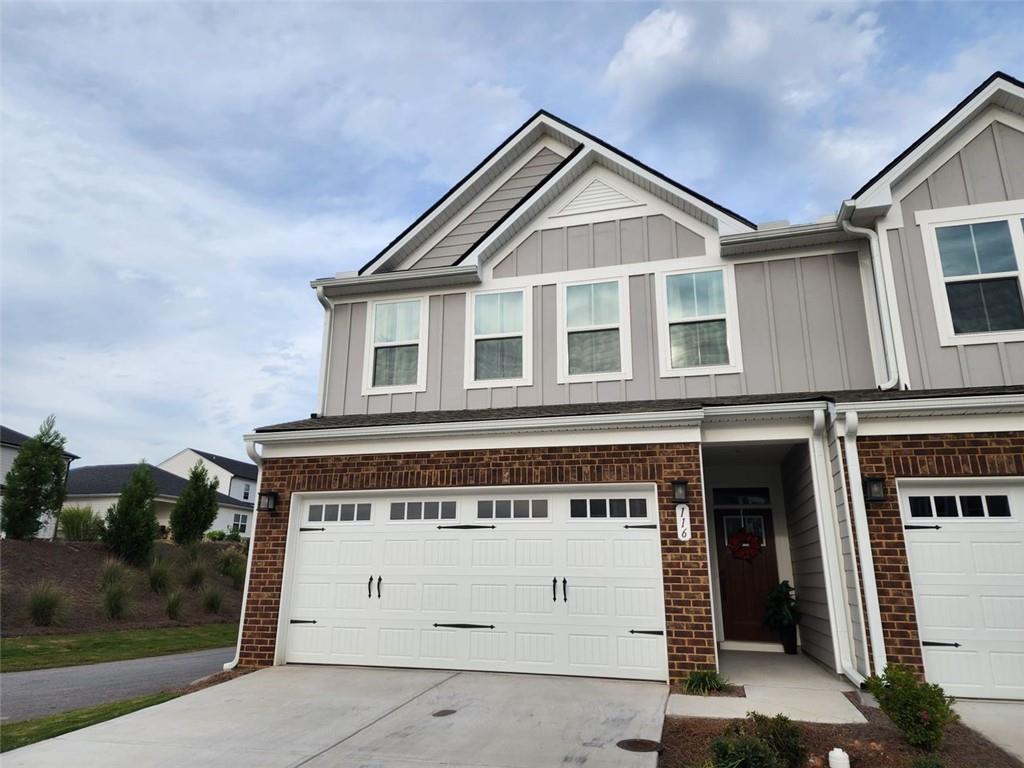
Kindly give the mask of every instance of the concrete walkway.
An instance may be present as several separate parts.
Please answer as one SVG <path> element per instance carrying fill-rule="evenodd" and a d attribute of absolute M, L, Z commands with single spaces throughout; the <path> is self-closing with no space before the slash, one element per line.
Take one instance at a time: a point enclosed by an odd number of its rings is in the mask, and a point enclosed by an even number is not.
<path fill-rule="evenodd" d="M 658 754 L 625 752 L 615 744 L 625 738 L 660 739 L 667 688 L 665 684 L 511 674 L 303 666 L 288 666 L 262 670 L 132 714 L 4 754 L 3 767 L 150 768 L 222 768 L 227 765 L 392 768 L 421 768 L 438 764 L 456 768 L 561 768 L 585 765 L 589 768 L 655 768 Z"/>
<path fill-rule="evenodd" d="M 746 697 L 708 697 L 671 694 L 666 712 L 669 716 L 715 718 L 743 718 L 750 710 L 769 715 L 782 714 L 796 721 L 827 723 L 863 723 L 867 720 L 846 697 L 843 692 L 855 690 L 850 684 L 827 671 L 805 656 L 770 653 L 723 651 L 720 655 L 720 667 L 731 683 L 744 686 Z"/>
<path fill-rule="evenodd" d="M 958 698 L 953 707 L 960 715 L 964 724 L 983 735 L 991 741 L 1024 762 L 1024 705 L 1023 701 L 964 700 Z"/>
<path fill-rule="evenodd" d="M 223 664 L 233 658 L 234 646 L 195 652 L 104 663 L 0 674 L 0 721 L 7 722 L 39 717 L 88 706 L 125 699 L 184 686 L 199 678 L 221 671 Z"/>

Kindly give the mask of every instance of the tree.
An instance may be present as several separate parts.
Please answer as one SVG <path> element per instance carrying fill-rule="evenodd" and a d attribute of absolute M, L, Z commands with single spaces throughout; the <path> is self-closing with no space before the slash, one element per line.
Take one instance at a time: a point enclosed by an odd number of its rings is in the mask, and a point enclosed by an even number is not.
<path fill-rule="evenodd" d="M 200 540 L 216 519 L 218 509 L 217 494 L 219 479 L 215 478 L 211 480 L 205 467 L 200 460 L 190 470 L 186 486 L 176 502 L 170 516 L 170 528 L 176 543 L 183 544 Z"/>
<path fill-rule="evenodd" d="M 55 429 L 55 417 L 51 414 L 43 422 L 36 436 L 25 441 L 20 448 L 4 481 L 1 523 L 6 535 L 17 540 L 34 537 L 42 527 L 44 516 L 56 516 L 65 498 L 66 487 L 67 461 L 64 456 L 65 438 Z"/>
<path fill-rule="evenodd" d="M 107 513 L 103 541 L 121 558 L 132 565 L 142 565 L 147 562 L 159 530 L 154 507 L 154 500 L 157 491 L 150 467 L 145 461 L 141 461 L 123 487 L 118 501 L 110 507 Z"/>

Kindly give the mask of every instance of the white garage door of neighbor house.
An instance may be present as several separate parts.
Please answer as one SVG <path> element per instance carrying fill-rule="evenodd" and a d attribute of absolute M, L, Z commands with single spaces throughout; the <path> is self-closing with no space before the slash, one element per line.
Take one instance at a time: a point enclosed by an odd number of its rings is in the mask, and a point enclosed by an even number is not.
<path fill-rule="evenodd" d="M 963 697 L 1024 699 L 1024 481 L 1014 478 L 987 481 L 900 482 L 900 497 L 926 677 L 929 681 L 941 684 L 948 694 Z"/>
<path fill-rule="evenodd" d="M 554 494 L 550 487 L 501 492 L 494 490 L 391 494 L 387 496 L 310 495 L 300 500 L 290 535 L 290 599 L 282 611 L 285 662 L 461 669 L 667 680 L 667 660 L 660 543 L 656 499 L 650 487 L 583 488 Z"/>

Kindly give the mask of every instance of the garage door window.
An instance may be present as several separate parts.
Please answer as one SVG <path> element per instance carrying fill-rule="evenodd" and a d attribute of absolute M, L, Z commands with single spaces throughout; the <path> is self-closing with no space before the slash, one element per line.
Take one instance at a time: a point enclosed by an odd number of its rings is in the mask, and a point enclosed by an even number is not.
<path fill-rule="evenodd" d="M 548 503 L 546 499 L 499 499 L 497 500 L 477 500 L 477 519 L 548 519 Z"/>
<path fill-rule="evenodd" d="M 571 499 L 570 504 L 570 517 L 581 519 L 585 518 L 594 519 L 621 518 L 647 518 L 647 511 L 646 498 L 592 498 L 590 499 Z"/>
<path fill-rule="evenodd" d="M 390 521 L 413 521 L 452 520 L 456 519 L 456 501 L 403 501 L 390 503 Z"/>
<path fill-rule="evenodd" d="M 338 523 L 365 522 L 371 520 L 371 504 L 366 502 L 362 503 L 353 502 L 349 503 L 313 504 L 309 506 L 307 518 L 309 522 L 325 522 Z"/>
<path fill-rule="evenodd" d="M 928 518 L 932 517 L 949 518 L 1004 518 L 1012 516 L 1008 496 L 1004 495 L 936 495 L 934 496 L 909 496 L 910 517 L 915 518 Z"/>

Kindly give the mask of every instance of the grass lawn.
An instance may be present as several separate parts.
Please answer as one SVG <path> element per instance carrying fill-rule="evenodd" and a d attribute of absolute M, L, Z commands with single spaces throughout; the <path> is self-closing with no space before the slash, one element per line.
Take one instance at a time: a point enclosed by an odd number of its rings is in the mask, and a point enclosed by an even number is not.
<path fill-rule="evenodd" d="M 3 724 L 0 734 L 0 752 L 7 751 L 127 714 L 178 697 L 181 691 L 167 691 L 142 696 L 122 701 L 98 705 L 65 712 L 35 719 Z"/>
<path fill-rule="evenodd" d="M 237 623 L 232 622 L 192 626 L 85 633 L 65 635 L 41 635 L 0 638 L 0 671 L 11 672 L 139 658 L 200 650 L 233 645 L 237 636 Z"/>

